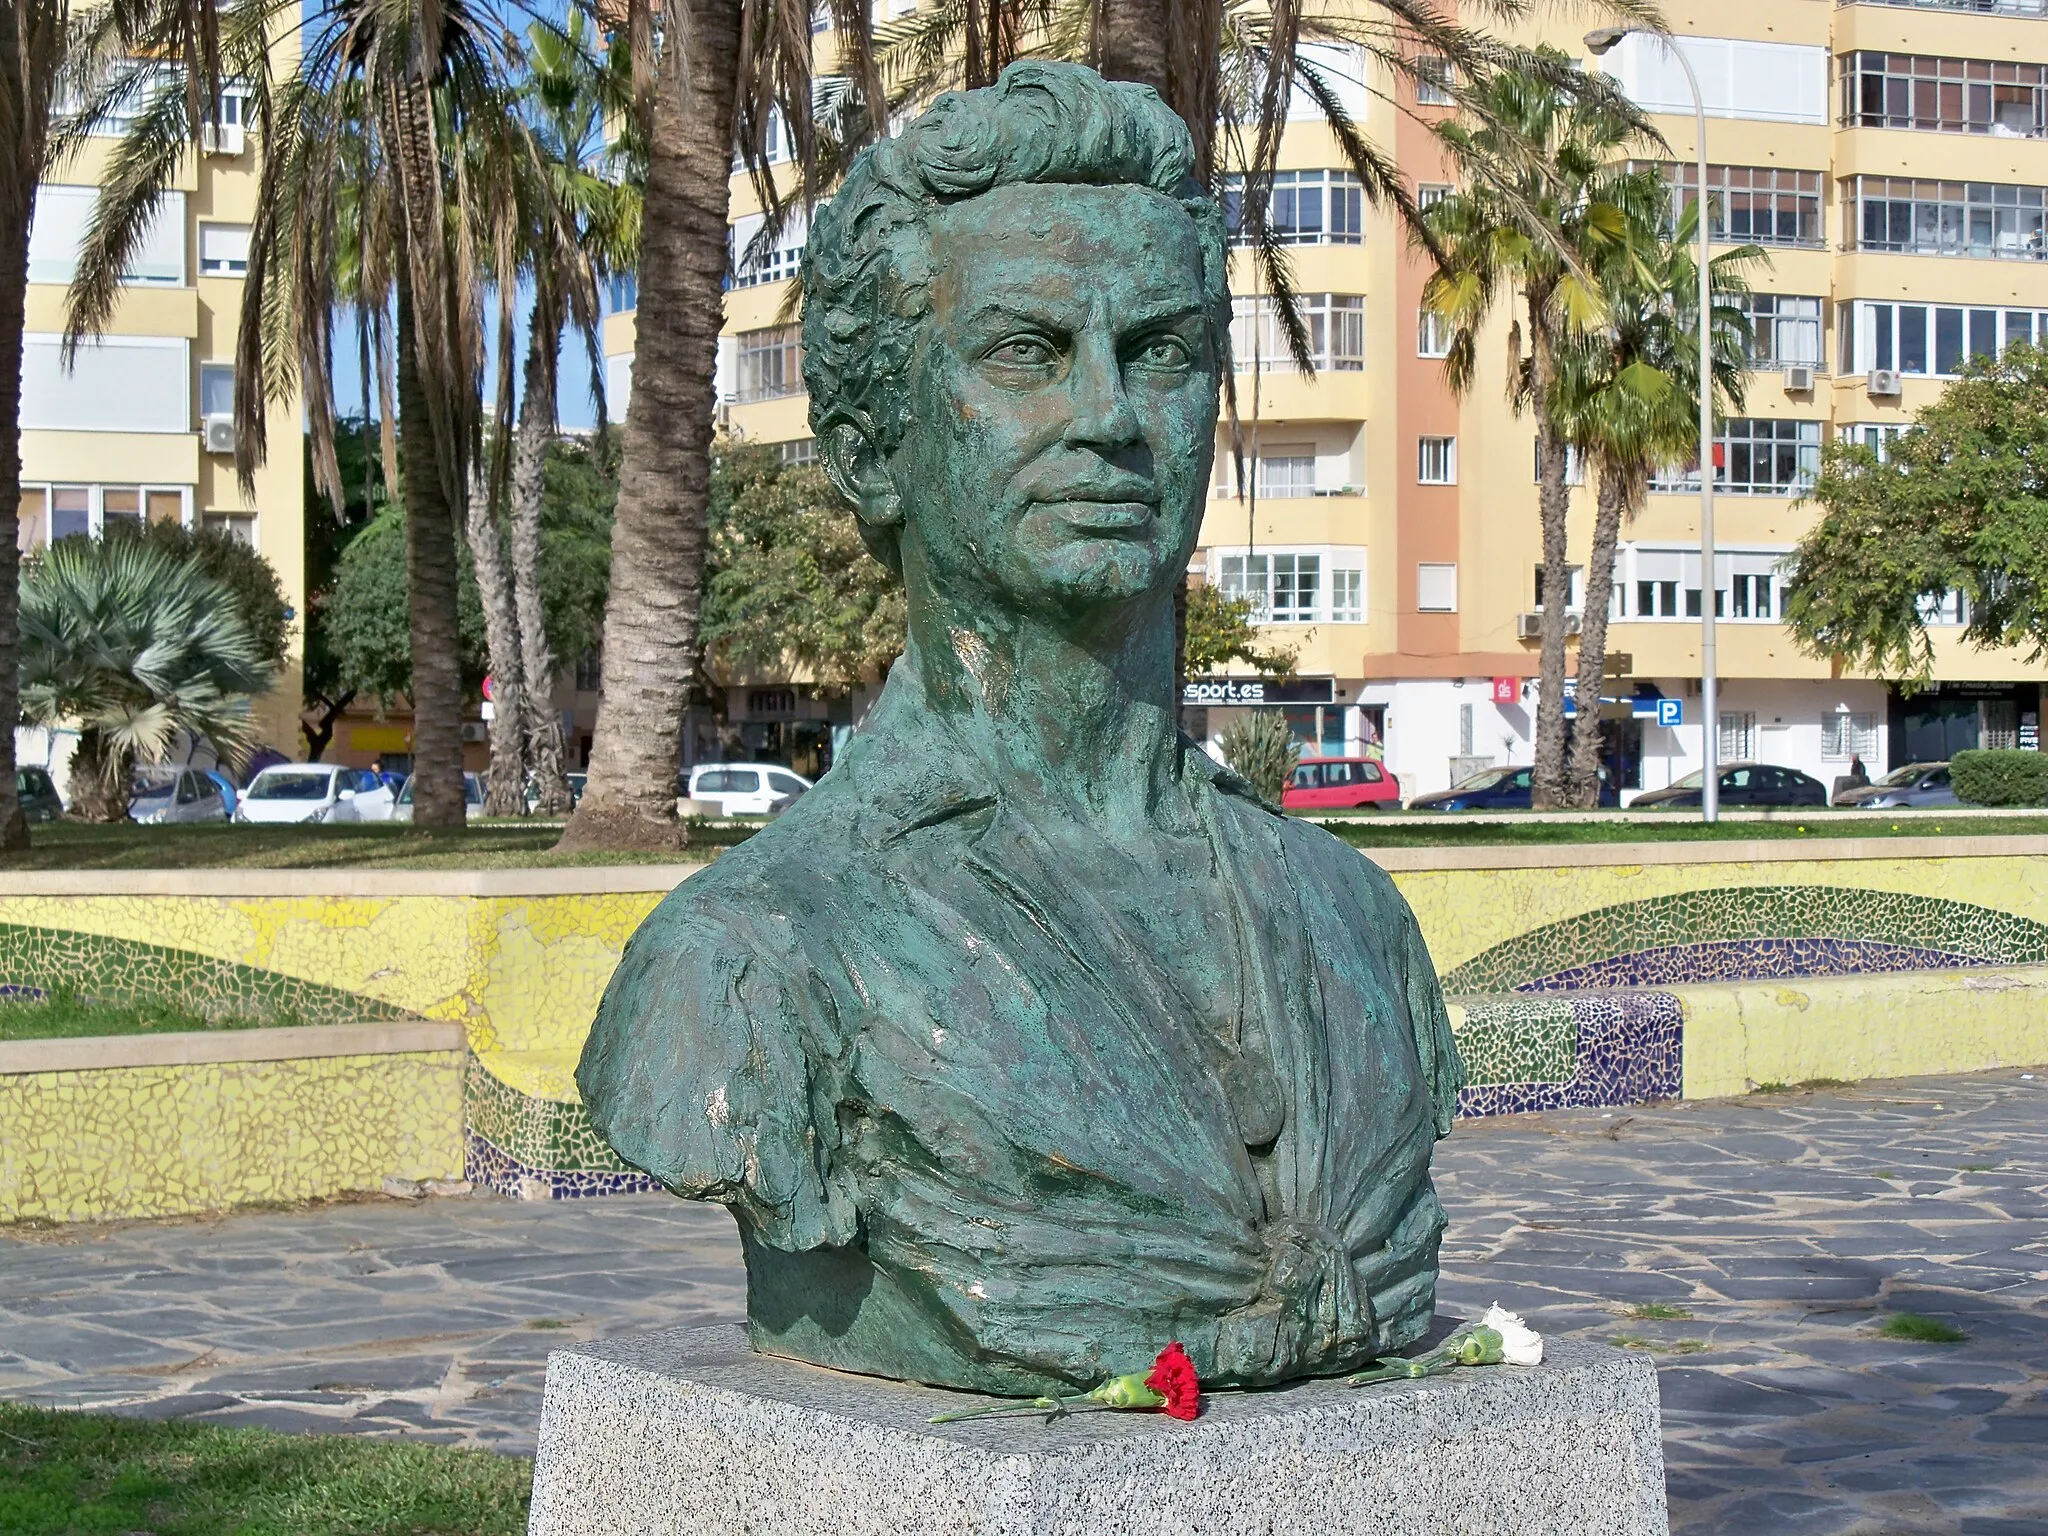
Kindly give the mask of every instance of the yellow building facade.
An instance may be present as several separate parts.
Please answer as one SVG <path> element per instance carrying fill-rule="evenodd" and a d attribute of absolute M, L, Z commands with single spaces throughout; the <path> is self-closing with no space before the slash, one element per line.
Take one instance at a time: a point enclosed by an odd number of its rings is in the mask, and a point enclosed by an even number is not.
<path fill-rule="evenodd" d="M 2048 334 L 2048 15 L 2041 0 L 1971 0 L 1968 4 L 1729 0 L 1669 8 L 1672 41 L 1700 77 L 1707 115 L 1708 199 L 1718 242 L 1761 244 L 1770 259 L 1751 273 L 1757 343 L 1742 405 L 1716 447 L 1720 704 L 1716 721 L 1701 720 L 1698 482 L 1681 469 L 1658 481 L 1620 549 L 1608 647 L 1622 670 L 1609 702 L 1610 768 L 1626 799 L 1697 769 L 1711 728 L 1723 762 L 1750 759 L 1796 768 L 1829 785 L 1858 759 L 1874 774 L 1971 746 L 2040 746 L 2040 671 L 2016 655 L 1964 649 L 1958 599 L 1931 611 L 1936 686 L 1913 693 L 1800 653 L 1782 625 L 1786 557 L 1818 512 L 1802 499 L 1825 443 L 1845 435 L 1880 444 L 1934 400 L 1970 355 Z M 1298 677 L 1263 691 L 1313 749 L 1383 753 L 1407 796 L 1442 788 L 1478 767 L 1531 761 L 1541 584 L 1533 426 L 1505 403 L 1505 309 L 1480 347 L 1481 376 L 1462 400 L 1445 387 L 1441 337 L 1419 310 L 1426 273 L 1392 215 L 1366 207 L 1320 114 L 1301 99 L 1281 149 L 1273 220 L 1290 231 L 1293 274 L 1320 364 L 1313 379 L 1296 374 L 1247 261 L 1236 264 L 1233 348 L 1248 486 L 1222 439 L 1193 578 L 1254 597 L 1270 639 L 1297 648 Z M 800 223 L 736 274 L 728 295 L 718 397 L 731 432 L 811 457 L 797 330 L 781 313 L 804 238 Z M 1665 42 L 1638 35 L 1594 60 L 1569 16 L 1529 34 L 1613 75 L 1661 131 L 1674 205 L 1696 196 L 1693 99 Z M 1373 140 L 1391 150 L 1424 199 L 1455 182 L 1426 125 L 1447 110 L 1329 47 L 1311 59 Z M 1198 735 L 1220 733 L 1250 678 L 1194 680 L 1187 723 Z M 605 330 L 614 402 L 630 389 L 634 295 L 621 283 Z M 1574 490 L 1568 603 L 1579 603 L 1593 506 L 1591 486 Z M 760 223 L 750 186 L 734 177 L 734 249 L 744 256 Z"/>
<path fill-rule="evenodd" d="M 294 617 L 290 656 L 273 690 L 257 701 L 257 740 L 299 755 L 300 655 L 305 600 L 302 420 L 297 398 L 269 407 L 270 460 L 257 474 L 253 497 L 242 493 L 234 473 L 233 360 L 261 168 L 242 95 L 229 88 L 204 153 L 188 154 L 133 262 L 107 332 L 67 369 L 60 354 L 68 288 L 105 171 L 126 123 L 113 123 L 38 187 L 30 251 L 21 415 L 22 493 L 19 539 L 24 552 L 71 534 L 97 534 L 122 521 L 170 521 L 222 530 L 255 546 L 275 569 Z"/>

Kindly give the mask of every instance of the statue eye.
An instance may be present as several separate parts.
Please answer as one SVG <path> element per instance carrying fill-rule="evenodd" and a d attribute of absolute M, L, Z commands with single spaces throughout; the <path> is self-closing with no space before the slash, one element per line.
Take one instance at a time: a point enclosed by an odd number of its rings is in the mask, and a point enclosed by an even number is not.
<path fill-rule="evenodd" d="M 1178 369 L 1190 366 L 1194 360 L 1191 348 L 1184 339 L 1173 335 L 1162 335 L 1152 338 L 1143 344 L 1134 360 L 1138 366 L 1153 369 Z"/>
<path fill-rule="evenodd" d="M 1038 367 L 1051 365 L 1057 361 L 1057 355 L 1052 345 L 1040 337 L 1020 336 L 1002 341 L 986 355 L 989 360 L 1001 364 L 1024 367 Z"/>

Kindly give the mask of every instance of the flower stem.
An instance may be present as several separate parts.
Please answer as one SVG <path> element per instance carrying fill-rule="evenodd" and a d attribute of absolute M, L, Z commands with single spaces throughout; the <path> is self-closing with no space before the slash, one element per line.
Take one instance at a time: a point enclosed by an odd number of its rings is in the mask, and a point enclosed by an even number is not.
<path fill-rule="evenodd" d="M 1066 1396 L 1042 1396 L 1036 1399 L 1008 1402 L 969 1409 L 952 1411 L 931 1416 L 927 1422 L 935 1424 L 951 1423 L 981 1418 L 1024 1413 L 1046 1413 L 1049 1418 L 1061 1415 L 1075 1406 L 1092 1401 L 1089 1393 Z"/>

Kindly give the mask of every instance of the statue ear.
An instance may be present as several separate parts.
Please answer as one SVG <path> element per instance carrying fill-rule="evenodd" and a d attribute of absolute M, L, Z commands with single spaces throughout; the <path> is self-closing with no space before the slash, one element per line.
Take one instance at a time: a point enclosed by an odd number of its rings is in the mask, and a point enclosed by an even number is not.
<path fill-rule="evenodd" d="M 819 447 L 828 476 L 840 494 L 852 503 L 862 524 L 877 528 L 898 526 L 903 517 L 895 484 L 867 423 L 843 416 L 834 420 L 820 436 Z"/>

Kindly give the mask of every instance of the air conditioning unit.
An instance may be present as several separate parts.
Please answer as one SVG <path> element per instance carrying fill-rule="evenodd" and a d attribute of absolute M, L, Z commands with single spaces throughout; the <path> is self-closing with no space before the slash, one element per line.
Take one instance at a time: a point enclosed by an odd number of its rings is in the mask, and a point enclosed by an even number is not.
<path fill-rule="evenodd" d="M 1583 613 L 1579 611 L 1568 611 L 1566 617 L 1566 624 L 1565 629 L 1567 636 L 1576 636 L 1581 634 L 1583 629 Z"/>
<path fill-rule="evenodd" d="M 1516 631 L 1518 639 L 1532 640 L 1541 638 L 1542 614 L 1533 612 L 1526 612 L 1517 614 Z"/>
<path fill-rule="evenodd" d="M 223 124 L 207 123 L 201 127 L 201 141 L 204 151 L 210 155 L 234 158 L 241 156 L 246 150 L 246 128 L 240 124 Z"/>
<path fill-rule="evenodd" d="M 1815 388 L 1816 369 L 1810 365 L 1790 365 L 1784 369 L 1784 388 L 1789 393 L 1809 393 Z"/>
<path fill-rule="evenodd" d="M 221 455 L 232 455 L 236 449 L 236 431 L 232 417 L 221 415 L 204 417 L 203 426 L 205 451 L 210 454 Z"/>
<path fill-rule="evenodd" d="M 1872 370 L 1868 377 L 1868 393 L 1873 397 L 1898 398 L 1902 393 L 1902 382 L 1900 373 L 1893 370 Z"/>
<path fill-rule="evenodd" d="M 463 722 L 461 726 L 461 739 L 466 743 L 487 743 L 489 739 L 489 725 L 481 721 Z"/>

